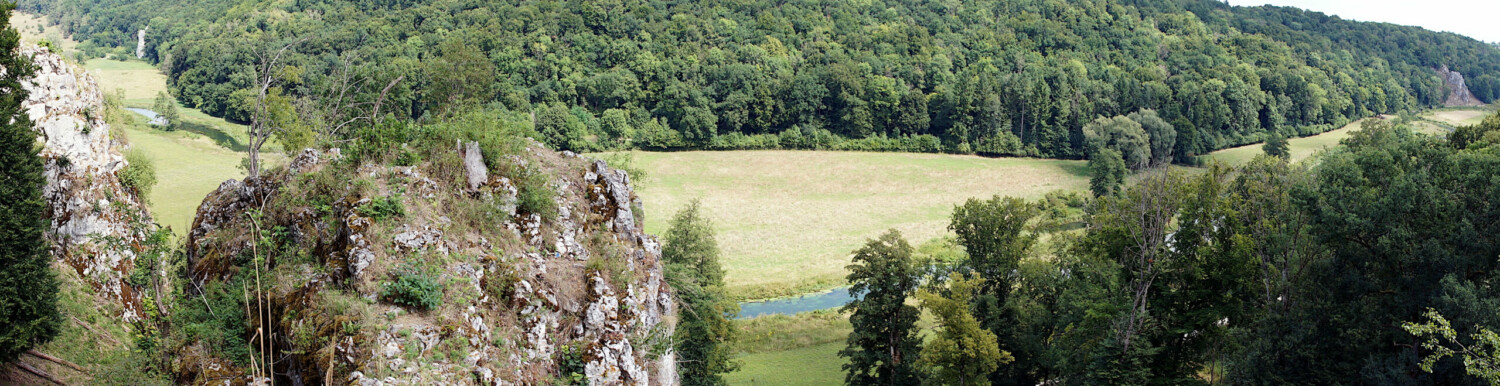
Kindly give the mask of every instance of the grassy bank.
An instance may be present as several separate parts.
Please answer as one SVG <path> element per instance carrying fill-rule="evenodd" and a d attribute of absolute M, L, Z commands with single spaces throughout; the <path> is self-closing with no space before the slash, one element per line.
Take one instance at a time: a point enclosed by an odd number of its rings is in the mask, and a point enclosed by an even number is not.
<path fill-rule="evenodd" d="M 971 156 L 883 153 L 797 151 L 712 152 L 634 153 L 635 163 L 649 175 L 636 185 L 645 205 L 647 232 L 659 235 L 665 230 L 672 215 L 693 199 L 701 199 L 707 214 L 715 223 L 730 291 L 737 297 L 758 299 L 804 293 L 842 285 L 849 254 L 867 239 L 893 227 L 902 231 L 915 245 L 944 235 L 953 206 L 970 198 L 1000 195 L 1037 198 L 1052 190 L 1085 190 L 1089 179 L 1084 161 L 1010 158 L 996 159 Z"/>
<path fill-rule="evenodd" d="M 741 369 L 725 376 L 731 385 L 818 385 L 841 384 L 843 380 L 842 365 L 847 362 L 836 353 L 845 347 L 845 341 L 852 328 L 846 315 L 832 310 L 824 310 L 792 315 L 770 315 L 752 319 L 735 321 L 740 333 Z"/>

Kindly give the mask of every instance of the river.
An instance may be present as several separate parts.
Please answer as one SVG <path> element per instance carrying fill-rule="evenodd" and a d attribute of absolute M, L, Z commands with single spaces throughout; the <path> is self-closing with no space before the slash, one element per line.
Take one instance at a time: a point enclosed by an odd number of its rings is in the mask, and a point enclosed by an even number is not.
<path fill-rule="evenodd" d="M 154 111 L 148 109 L 138 108 L 125 108 L 128 110 L 143 116 L 147 118 L 152 125 L 162 125 L 166 123 L 164 119 L 159 116 L 159 114 Z"/>
<path fill-rule="evenodd" d="M 841 307 L 852 300 L 857 300 L 849 292 L 849 287 L 842 287 L 830 291 L 804 295 L 799 297 L 740 303 L 741 310 L 737 319 L 747 319 L 765 315 L 782 314 L 792 314 Z"/>

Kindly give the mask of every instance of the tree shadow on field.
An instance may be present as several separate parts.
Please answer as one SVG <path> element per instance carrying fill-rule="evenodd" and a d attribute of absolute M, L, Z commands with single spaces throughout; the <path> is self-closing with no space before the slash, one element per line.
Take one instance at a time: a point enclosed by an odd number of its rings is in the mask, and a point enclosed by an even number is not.
<path fill-rule="evenodd" d="M 195 122 L 182 122 L 178 124 L 178 130 L 186 131 L 205 136 L 209 138 L 218 145 L 237 152 L 243 152 L 248 150 L 248 146 L 237 139 L 233 136 L 213 126 Z"/>
<path fill-rule="evenodd" d="M 1091 175 L 1088 167 L 1086 163 L 1069 162 L 1061 164 L 1060 168 L 1071 175 L 1081 177 L 1090 177 Z"/>

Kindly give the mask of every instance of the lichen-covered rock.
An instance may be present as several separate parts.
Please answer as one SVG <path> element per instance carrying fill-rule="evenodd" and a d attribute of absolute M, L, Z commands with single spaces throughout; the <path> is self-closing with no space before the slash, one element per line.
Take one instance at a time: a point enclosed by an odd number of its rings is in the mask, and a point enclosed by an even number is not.
<path fill-rule="evenodd" d="M 21 48 L 22 57 L 31 57 L 37 68 L 36 76 L 21 85 L 29 94 L 23 106 L 44 145 L 40 154 L 44 160 L 47 185 L 43 188 L 43 197 L 48 203 L 48 215 L 52 222 L 47 236 L 53 245 L 53 254 L 70 266 L 99 294 L 123 305 L 123 320 L 138 321 L 142 313 L 140 298 L 124 280 L 135 267 L 135 258 L 152 228 L 152 220 L 141 199 L 124 187 L 116 174 L 128 165 L 112 137 L 109 125 L 103 121 L 103 97 L 95 80 L 83 71 L 68 64 L 62 57 L 35 46 Z"/>
<path fill-rule="evenodd" d="M 557 210 L 554 216 L 516 212 L 517 186 L 495 169 L 479 173 L 470 167 L 486 168 L 473 144 L 463 144 L 461 157 L 423 157 L 431 161 L 408 167 L 339 163 L 331 152 L 304 151 L 286 167 L 245 182 L 228 181 L 204 200 L 186 245 L 189 274 L 202 288 L 244 272 L 247 253 L 265 257 L 261 276 L 278 278 L 266 290 L 268 317 L 252 320 L 250 331 L 257 331 L 257 320 L 270 320 L 268 335 L 286 338 L 273 340 L 277 375 L 290 383 L 323 383 L 327 380 L 365 385 L 460 384 L 538 384 L 575 377 L 600 385 L 653 385 L 678 383 L 669 342 L 675 320 L 673 292 L 665 283 L 658 242 L 638 228 L 638 203 L 626 174 L 599 162 L 551 152 L 534 143 L 523 152 L 500 160 L 547 175 Z M 439 303 L 429 310 L 391 301 L 396 294 L 387 290 L 395 277 L 420 272 L 441 288 Z M 186 364 L 176 372 L 198 378 L 213 371 Z M 299 252 L 267 253 L 267 249 Z"/>

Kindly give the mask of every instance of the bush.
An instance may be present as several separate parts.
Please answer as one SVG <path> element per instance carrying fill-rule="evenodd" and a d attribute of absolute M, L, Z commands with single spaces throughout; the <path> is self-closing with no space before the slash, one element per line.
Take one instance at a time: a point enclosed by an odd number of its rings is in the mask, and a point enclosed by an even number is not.
<path fill-rule="evenodd" d="M 442 288 L 431 274 L 413 265 L 407 265 L 397 270 L 392 281 L 383 284 L 381 294 L 382 299 L 398 305 L 425 310 L 435 309 L 441 305 L 443 295 Z"/>
<path fill-rule="evenodd" d="M 131 150 L 126 152 L 127 166 L 117 174 L 122 185 L 140 197 L 147 196 L 157 182 L 156 170 L 153 162 L 141 150 Z"/>
<path fill-rule="evenodd" d="M 525 167 L 514 180 L 517 185 L 518 194 L 517 201 L 517 209 L 523 213 L 536 214 L 545 219 L 553 219 L 556 215 L 556 203 L 552 197 L 556 195 L 549 183 L 552 179 L 544 173 Z"/>
<path fill-rule="evenodd" d="M 388 218 L 397 218 L 405 216 L 405 209 L 400 197 L 396 196 L 386 196 L 374 198 L 370 204 L 357 208 L 358 212 L 362 215 L 373 219 L 378 222 Z"/>

